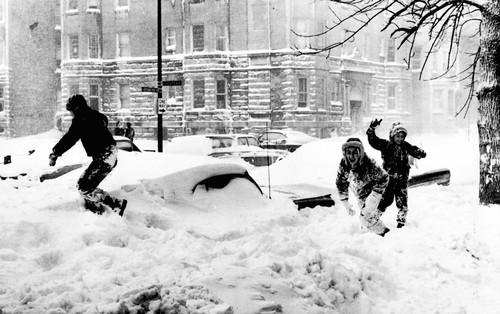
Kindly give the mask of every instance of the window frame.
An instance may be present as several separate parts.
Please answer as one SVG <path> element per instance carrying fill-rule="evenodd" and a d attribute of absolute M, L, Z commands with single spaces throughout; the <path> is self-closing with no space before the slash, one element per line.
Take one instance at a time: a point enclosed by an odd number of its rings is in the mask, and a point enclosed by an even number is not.
<path fill-rule="evenodd" d="M 228 49 L 228 29 L 227 25 L 223 24 L 216 24 L 215 27 L 215 50 L 218 51 L 227 51 Z M 221 27 L 222 29 L 223 34 L 218 33 Z M 220 42 L 222 42 L 222 49 L 220 49 Z"/>
<path fill-rule="evenodd" d="M 100 110 L 100 93 L 99 84 L 89 84 L 89 93 L 88 102 L 90 107 L 97 110 Z M 92 106 L 93 102 L 93 100 L 97 101 L 97 106 Z M 94 95 L 93 90 L 94 92 L 94 87 L 96 88 L 97 94 Z"/>
<path fill-rule="evenodd" d="M 193 86 L 192 93 L 192 105 L 193 109 L 204 109 L 206 105 L 206 84 L 205 79 L 196 79 L 192 81 Z M 201 91 L 201 87 L 203 89 L 203 93 L 198 93 Z M 200 100 L 199 102 L 197 101 Z"/>
<path fill-rule="evenodd" d="M 79 57 L 79 35 L 77 34 L 69 34 L 68 37 L 68 58 L 71 59 L 78 59 Z M 74 48 L 75 48 L 74 45 L 76 43 L 76 53 L 75 55 Z"/>
<path fill-rule="evenodd" d="M 386 58 L 387 62 L 396 62 L 396 40 L 392 38 L 390 38 L 388 39 L 387 50 L 387 54 Z"/>
<path fill-rule="evenodd" d="M 397 84 L 388 84 L 387 89 L 387 110 L 396 110 L 397 89 Z"/>
<path fill-rule="evenodd" d="M 130 41 L 131 33 L 129 32 L 118 32 L 116 36 L 117 36 L 117 57 L 120 58 L 127 58 L 132 56 L 131 49 L 131 45 Z M 124 35 L 127 35 L 128 39 L 128 43 L 123 45 L 122 40 Z M 123 51 L 127 51 L 126 49 L 122 48 L 123 47 L 128 48 L 128 54 L 126 55 L 123 54 Z"/>
<path fill-rule="evenodd" d="M 88 55 L 89 59 L 99 59 L 100 57 L 100 48 L 99 35 L 97 34 L 89 34 L 88 37 Z M 94 38 L 95 38 L 95 45 L 93 45 L 91 39 Z M 96 57 L 93 57 L 93 52 L 95 52 Z"/>
<path fill-rule="evenodd" d="M 298 80 L 297 95 L 297 99 L 298 103 L 297 104 L 298 108 L 307 108 L 308 104 L 308 78 L 306 77 L 299 77 Z"/>
<path fill-rule="evenodd" d="M 165 51 L 175 53 L 176 47 L 176 29 L 174 28 L 166 28 L 165 31 Z"/>
<path fill-rule="evenodd" d="M 130 95 L 131 91 L 130 84 L 128 83 L 118 83 L 118 87 L 117 89 L 118 93 L 118 97 L 117 98 L 118 104 L 117 109 L 123 109 L 130 110 L 131 108 L 131 102 Z M 127 89 L 125 93 L 124 88 Z"/>
<path fill-rule="evenodd" d="M 227 98 L 228 100 L 227 93 L 227 80 L 224 78 L 219 78 L 221 79 L 216 79 L 215 83 L 216 103 L 216 108 L 219 109 L 226 109 L 227 107 Z M 223 91 L 219 90 L 220 85 L 221 86 L 222 86 L 224 90 Z M 224 105 L 219 105 L 222 104 Z"/>
<path fill-rule="evenodd" d="M 191 27 L 191 47 L 192 52 L 201 52 L 205 51 L 205 25 L 203 24 L 193 24 Z M 202 29 L 202 37 L 200 38 L 195 38 L 195 30 L 195 29 L 200 28 Z M 200 42 L 202 43 L 202 47 L 198 47 L 198 46 Z M 197 36 L 199 34 L 197 33 L 196 33 Z"/>

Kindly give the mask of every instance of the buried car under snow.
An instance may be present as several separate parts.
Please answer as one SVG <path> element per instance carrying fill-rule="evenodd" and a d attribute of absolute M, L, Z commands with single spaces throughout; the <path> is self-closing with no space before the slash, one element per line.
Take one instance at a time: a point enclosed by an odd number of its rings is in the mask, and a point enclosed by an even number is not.
<path fill-rule="evenodd" d="M 289 153 L 281 150 L 267 150 L 260 147 L 256 137 L 248 134 L 205 134 L 203 135 L 193 135 L 176 137 L 172 139 L 165 149 L 165 152 L 174 153 L 179 153 L 213 157 L 220 158 L 240 158 L 249 163 L 255 166 L 267 166 L 285 157 Z"/>
<path fill-rule="evenodd" d="M 288 129 L 283 129 L 281 130 L 270 130 L 266 131 L 259 136 L 259 140 L 261 147 L 271 149 L 276 149 L 285 150 L 293 152 L 302 145 L 318 140 L 318 138 L 314 137 L 302 132 L 294 130 Z"/>

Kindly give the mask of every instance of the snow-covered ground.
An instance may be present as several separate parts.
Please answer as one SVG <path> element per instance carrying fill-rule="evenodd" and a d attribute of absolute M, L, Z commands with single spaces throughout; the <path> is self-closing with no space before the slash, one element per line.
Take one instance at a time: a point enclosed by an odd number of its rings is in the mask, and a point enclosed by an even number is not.
<path fill-rule="evenodd" d="M 384 238 L 360 232 L 357 216 L 349 217 L 341 206 L 308 208 L 298 211 L 290 198 L 298 194 L 306 196 L 329 193 L 336 199 L 334 183 L 343 137 L 309 143 L 270 168 L 251 169 L 250 174 L 261 185 L 265 195 L 261 196 L 249 182 L 238 178 L 221 189 L 199 190 L 190 197 L 178 198 L 165 192 L 173 173 L 178 177 L 177 183 L 192 181 L 197 172 L 186 171 L 189 157 L 178 163 L 159 164 L 136 153 L 120 152 L 118 166 L 102 184 L 103 188 L 130 201 L 123 218 L 115 214 L 95 215 L 82 209 L 75 184 L 84 167 L 56 179 L 37 184 L 36 176 L 48 170 L 48 151 L 61 134 L 56 131 L 22 139 L 0 141 L 0 157 L 7 154 L 22 154 L 36 143 L 37 149 L 35 156 L 13 156 L 13 161 L 25 159 L 30 161 L 30 177 L 0 181 L 0 313 L 147 313 L 229 313 L 500 313 L 500 206 L 478 206 L 478 148 L 476 135 L 467 136 L 462 132 L 445 136 L 431 135 L 407 138 L 410 142 L 427 150 L 428 158 L 417 161 L 418 171 L 447 167 L 452 174 L 450 187 L 434 185 L 410 189 L 408 224 L 404 229 L 396 229 L 396 209 L 394 205 L 381 217 L 391 230 Z M 58 166 L 78 159 L 88 162 L 78 142 L 74 149 L 58 160 Z M 368 155 L 379 158 L 379 154 L 367 148 Z M 145 162 L 139 166 L 134 165 L 141 157 Z M 360 136 L 366 148 L 366 136 Z M 171 175 L 165 180 L 164 171 Z"/>

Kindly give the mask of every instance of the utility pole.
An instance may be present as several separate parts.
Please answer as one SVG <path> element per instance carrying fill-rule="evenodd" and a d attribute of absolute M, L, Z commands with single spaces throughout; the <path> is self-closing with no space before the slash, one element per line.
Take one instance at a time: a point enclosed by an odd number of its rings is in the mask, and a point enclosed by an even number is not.
<path fill-rule="evenodd" d="M 158 35 L 157 42 L 157 46 L 158 62 L 157 60 L 158 74 L 157 84 L 158 92 L 158 104 L 162 96 L 162 39 L 161 6 L 161 0 L 157 0 L 158 5 L 157 12 L 157 31 Z M 157 129 L 158 147 L 158 152 L 163 152 L 163 115 L 158 110 L 157 114 L 158 126 L 157 124 L 158 131 Z"/>

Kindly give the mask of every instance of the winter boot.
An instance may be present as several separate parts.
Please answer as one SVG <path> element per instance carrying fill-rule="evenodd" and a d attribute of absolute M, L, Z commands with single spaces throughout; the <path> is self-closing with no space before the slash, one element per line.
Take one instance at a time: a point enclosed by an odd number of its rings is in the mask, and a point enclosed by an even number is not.
<path fill-rule="evenodd" d="M 105 208 L 103 208 L 102 204 L 93 202 L 86 199 L 84 201 L 84 207 L 88 210 L 98 215 L 102 215 L 105 211 Z"/>
<path fill-rule="evenodd" d="M 390 231 L 390 229 L 386 227 L 382 232 L 383 233 L 378 234 L 383 237 Z"/>
<path fill-rule="evenodd" d="M 118 206 L 113 208 L 113 211 L 117 212 L 120 216 L 123 216 L 124 211 L 127 205 L 127 200 L 125 199 L 120 199 L 122 200 L 117 200 Z"/>
<path fill-rule="evenodd" d="M 127 201 L 128 200 L 115 198 L 109 195 L 106 195 L 103 201 L 104 204 L 108 206 L 112 210 L 122 216 L 126 206 L 127 206 Z"/>

